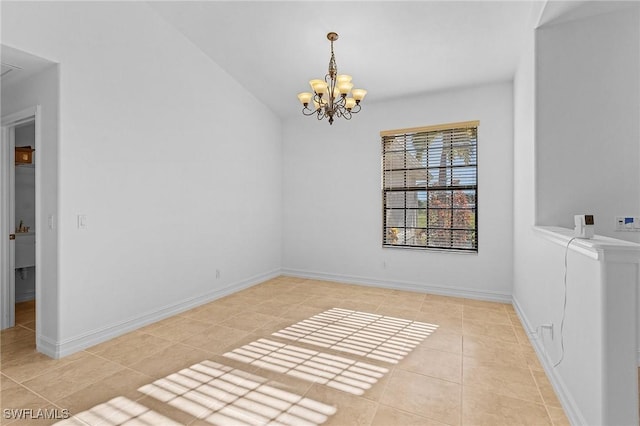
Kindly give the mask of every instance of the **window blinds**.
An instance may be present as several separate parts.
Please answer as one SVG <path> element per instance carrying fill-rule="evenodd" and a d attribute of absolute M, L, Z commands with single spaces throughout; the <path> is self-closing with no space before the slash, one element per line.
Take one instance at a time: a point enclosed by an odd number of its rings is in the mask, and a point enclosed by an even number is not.
<path fill-rule="evenodd" d="M 382 152 L 383 246 L 394 247 L 431 248 L 468 251 L 477 251 L 478 243 L 477 199 L 477 133 L 478 121 L 472 121 L 417 128 L 381 131 Z"/>

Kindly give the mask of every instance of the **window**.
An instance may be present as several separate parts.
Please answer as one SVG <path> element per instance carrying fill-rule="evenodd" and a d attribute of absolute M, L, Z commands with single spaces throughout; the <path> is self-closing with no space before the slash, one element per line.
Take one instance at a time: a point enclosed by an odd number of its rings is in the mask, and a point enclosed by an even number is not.
<path fill-rule="evenodd" d="M 477 133 L 478 121 L 474 121 L 417 128 L 381 131 L 383 179 L 382 187 L 383 207 L 383 247 L 393 247 L 429 248 L 478 252 L 477 195 Z"/>

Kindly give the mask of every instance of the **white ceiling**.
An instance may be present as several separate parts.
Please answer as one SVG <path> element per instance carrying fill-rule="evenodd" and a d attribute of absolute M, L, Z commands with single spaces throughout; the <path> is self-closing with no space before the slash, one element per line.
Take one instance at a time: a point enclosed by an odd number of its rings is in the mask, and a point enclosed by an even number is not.
<path fill-rule="evenodd" d="M 513 78 L 525 35 L 534 27 L 537 16 L 532 16 L 534 1 L 426 1 L 272 2 L 225 1 L 153 2 L 149 5 L 279 116 L 286 117 L 299 114 L 301 106 L 296 97 L 297 92 L 309 91 L 308 79 L 325 77 L 331 49 L 326 33 L 336 31 L 341 38 L 333 44 L 339 72 L 352 75 L 355 86 L 367 89 L 368 93 L 365 103 L 414 94 Z"/>

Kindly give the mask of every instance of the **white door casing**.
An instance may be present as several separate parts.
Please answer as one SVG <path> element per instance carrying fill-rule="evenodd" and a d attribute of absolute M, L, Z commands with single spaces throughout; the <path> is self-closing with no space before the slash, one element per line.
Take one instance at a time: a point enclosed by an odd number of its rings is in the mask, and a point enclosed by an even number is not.
<path fill-rule="evenodd" d="M 9 237 L 15 232 L 15 126 L 35 120 L 36 133 L 35 148 L 38 153 L 40 146 L 40 125 L 39 118 L 40 106 L 35 106 L 2 118 L 2 142 L 0 148 L 0 263 L 1 267 L 0 282 L 0 330 L 14 326 L 15 318 L 15 240 Z M 40 279 L 37 266 L 39 262 L 40 254 L 38 248 L 36 233 L 36 298 L 39 293 Z M 39 191 L 36 186 L 36 224 L 40 215 L 39 200 Z M 38 174 L 38 162 L 36 162 L 36 177 Z M 35 304 L 38 312 L 39 304 Z M 39 316 L 36 311 L 36 321 Z M 36 323 L 36 331 L 39 324 Z"/>

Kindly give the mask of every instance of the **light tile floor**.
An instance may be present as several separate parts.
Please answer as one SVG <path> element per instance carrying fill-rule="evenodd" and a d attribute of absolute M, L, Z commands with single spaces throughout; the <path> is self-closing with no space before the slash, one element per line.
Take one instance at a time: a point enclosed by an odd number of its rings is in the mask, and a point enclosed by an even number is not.
<path fill-rule="evenodd" d="M 270 395 L 298 396 L 318 407 L 333 407 L 336 411 L 317 418 L 316 424 L 393 426 L 398 425 L 569 425 L 559 402 L 511 305 L 417 293 L 287 277 L 280 277 L 153 324 L 59 360 L 53 360 L 34 351 L 34 305 L 31 301 L 17 306 L 16 327 L 2 332 L 0 397 L 2 408 L 50 408 L 67 409 L 73 414 L 85 412 L 115 413 L 113 419 L 122 418 L 123 411 L 114 411 L 113 404 L 130 404 L 129 416 L 190 425 L 209 425 L 226 418 L 220 412 L 205 417 L 173 401 L 162 400 L 161 394 L 145 391 L 160 386 L 191 371 L 187 367 L 208 363 L 233 372 L 233 377 L 247 375 L 270 391 Z M 342 308 L 438 325 L 437 329 L 395 364 L 271 335 L 276 332 L 332 308 Z M 339 357 L 380 367 L 383 372 L 365 392 L 359 395 L 305 379 L 243 362 L 225 355 L 243 348 L 253 348 L 259 339 L 294 346 L 298 352 L 321 352 L 324 358 Z M 34 422 L 3 419 L 2 424 L 30 424 Z M 115 420 L 101 418 L 105 425 L 120 424 Z M 35 424 L 52 424 L 55 420 L 38 420 Z"/>

